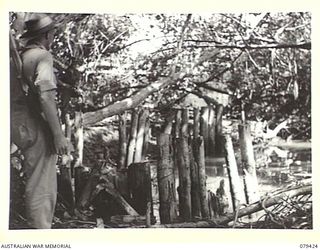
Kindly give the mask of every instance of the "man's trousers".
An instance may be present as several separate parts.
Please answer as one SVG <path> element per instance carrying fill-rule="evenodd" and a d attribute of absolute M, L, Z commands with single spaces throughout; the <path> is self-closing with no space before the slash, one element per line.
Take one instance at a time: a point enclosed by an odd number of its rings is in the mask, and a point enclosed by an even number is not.
<path fill-rule="evenodd" d="M 57 156 L 54 151 L 53 141 L 49 127 L 43 120 L 34 118 L 29 112 L 25 110 L 19 111 L 11 111 L 11 140 L 20 148 L 23 155 L 24 156 L 23 167 L 26 178 L 25 202 L 26 206 L 26 214 L 29 225 L 32 228 L 45 229 L 51 228 L 56 202 L 57 192 L 57 181 L 56 168 Z"/>

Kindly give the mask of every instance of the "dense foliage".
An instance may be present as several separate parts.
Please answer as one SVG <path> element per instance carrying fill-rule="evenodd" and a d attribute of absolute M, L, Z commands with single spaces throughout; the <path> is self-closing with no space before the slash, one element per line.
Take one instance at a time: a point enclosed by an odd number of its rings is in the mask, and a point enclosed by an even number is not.
<path fill-rule="evenodd" d="M 84 112 L 98 110 L 125 98 L 132 97 L 151 83 L 172 77 L 172 73 L 182 73 L 181 77 L 158 91 L 153 91 L 143 102 L 157 108 L 161 108 L 176 101 L 185 93 L 193 93 L 202 96 L 205 89 L 215 89 L 230 94 L 231 101 L 225 113 L 232 118 L 239 118 L 241 107 L 245 109 L 249 120 L 267 120 L 271 127 L 288 118 L 291 122 L 289 130 L 298 137 L 310 137 L 311 109 L 311 13 L 293 12 L 291 13 L 262 13 L 193 15 L 181 14 L 130 14 L 124 15 L 102 14 L 50 14 L 61 24 L 56 36 L 53 51 L 56 56 L 60 79 L 73 89 L 74 93 L 65 88 L 63 97 L 68 109 L 74 109 L 81 101 Z"/>

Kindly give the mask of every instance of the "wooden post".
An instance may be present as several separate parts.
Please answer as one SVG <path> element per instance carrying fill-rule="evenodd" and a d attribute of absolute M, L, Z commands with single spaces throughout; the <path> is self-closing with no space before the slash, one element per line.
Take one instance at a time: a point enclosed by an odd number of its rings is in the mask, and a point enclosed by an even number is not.
<path fill-rule="evenodd" d="M 199 124 L 200 120 L 200 113 L 199 108 L 194 108 L 194 118 L 193 131 L 193 135 L 194 139 L 197 139 L 200 135 L 200 128 Z"/>
<path fill-rule="evenodd" d="M 81 111 L 76 111 L 75 114 L 74 123 L 74 127 L 75 149 L 77 157 L 73 167 L 74 167 L 74 172 L 75 192 L 75 200 L 77 205 L 79 200 L 80 199 L 81 193 L 84 188 L 83 178 L 81 177 L 84 169 L 83 164 L 83 155 L 84 143 L 82 114 L 83 115 Z"/>
<path fill-rule="evenodd" d="M 181 110 L 178 110 L 175 115 L 175 121 L 172 133 L 173 134 L 173 138 L 172 142 L 173 146 L 173 152 L 174 170 L 174 176 L 177 176 L 179 171 L 178 170 L 178 149 L 178 138 L 182 137 L 181 136 Z"/>
<path fill-rule="evenodd" d="M 206 180 L 205 165 L 205 155 L 204 142 L 203 137 L 199 137 L 198 140 L 198 157 L 199 179 L 199 184 L 201 212 L 203 218 L 209 218 L 209 210 L 207 198 Z"/>
<path fill-rule="evenodd" d="M 180 138 L 181 136 L 181 114 L 182 114 L 181 110 L 178 110 L 176 114 L 175 122 L 174 131 L 174 137 L 176 138 Z"/>
<path fill-rule="evenodd" d="M 70 152 L 69 151 L 67 156 L 62 156 L 62 164 L 60 167 L 60 176 L 59 180 L 58 191 L 63 199 L 64 202 L 68 209 L 71 214 L 73 214 L 74 206 L 74 195 L 72 183 L 71 166 L 70 156 Z M 65 135 L 68 140 L 71 141 L 71 126 L 70 115 L 66 113 L 65 118 Z"/>
<path fill-rule="evenodd" d="M 241 153 L 242 163 L 242 167 L 244 171 L 244 180 L 246 200 L 247 204 L 253 203 L 259 200 L 260 198 L 258 186 L 258 182 L 256 174 L 256 167 L 255 163 L 253 147 L 252 142 L 250 131 L 250 124 L 239 124 L 239 133 Z"/>
<path fill-rule="evenodd" d="M 131 117 L 131 124 L 130 137 L 127 154 L 127 168 L 134 160 L 134 154 L 136 145 L 136 141 L 138 122 L 138 115 L 139 115 L 138 111 L 134 110 L 133 111 Z"/>
<path fill-rule="evenodd" d="M 134 209 L 141 215 L 146 215 L 147 211 L 147 206 L 149 202 L 151 207 L 150 212 L 151 219 L 153 216 L 153 208 L 151 184 L 151 174 L 150 165 L 147 161 L 143 163 L 132 163 L 128 169 L 128 176 L 129 196 L 132 201 L 131 203 Z"/>
<path fill-rule="evenodd" d="M 209 106 L 209 113 L 208 130 L 208 135 L 209 139 L 208 144 L 208 155 L 213 156 L 215 155 L 215 151 L 216 131 L 216 126 L 215 109 L 211 106 Z"/>
<path fill-rule="evenodd" d="M 215 147 L 217 156 L 218 155 L 222 155 L 223 153 L 224 145 L 224 141 L 222 131 L 222 124 L 223 108 L 224 110 L 223 105 L 218 105 L 216 109 L 216 138 L 215 143 L 216 141 Z"/>
<path fill-rule="evenodd" d="M 142 161 L 144 161 L 146 159 L 149 147 L 150 133 L 150 120 L 151 119 L 147 118 L 145 126 L 144 135 L 143 145 L 142 156 Z"/>
<path fill-rule="evenodd" d="M 190 152 L 190 164 L 191 184 L 191 195 L 192 213 L 192 217 L 195 218 L 199 218 L 201 217 L 200 198 L 199 193 L 200 195 L 199 184 L 199 177 L 198 164 L 194 156 L 194 149 L 196 145 L 195 146 L 196 143 L 194 139 L 192 141 L 192 145 L 189 150 Z"/>
<path fill-rule="evenodd" d="M 198 139 L 200 136 L 200 112 L 199 108 L 194 108 L 193 113 L 194 111 L 193 118 L 194 116 L 193 123 L 193 141 L 192 139 L 193 153 L 190 155 L 193 155 L 193 163 L 194 161 L 193 165 L 191 160 L 191 187 L 192 209 L 192 213 L 193 217 L 200 215 L 201 217 L 201 212 L 200 193 L 199 172 L 199 154 Z"/>
<path fill-rule="evenodd" d="M 178 139 L 177 150 L 178 148 L 178 157 L 179 179 L 179 185 L 178 189 L 180 210 L 180 217 L 185 221 L 191 221 L 191 188 L 190 165 L 190 155 L 188 141 L 188 123 L 189 119 L 188 114 L 188 110 L 184 108 L 182 115 L 181 138 Z"/>
<path fill-rule="evenodd" d="M 119 129 L 118 127 L 119 135 L 119 149 L 118 168 L 121 169 L 122 169 L 126 167 L 125 164 L 126 160 L 127 148 L 127 142 L 126 125 L 126 121 L 127 113 L 125 112 L 122 114 L 118 115 L 119 121 Z"/>
<path fill-rule="evenodd" d="M 233 209 L 235 211 L 237 210 L 238 206 L 242 203 L 243 199 L 243 192 L 242 194 L 243 189 L 241 183 L 239 175 L 236 161 L 232 142 L 231 136 L 227 134 L 223 137 L 225 145 L 225 150 L 227 167 L 229 179 L 230 189 L 232 199 Z"/>
<path fill-rule="evenodd" d="M 157 168 L 157 174 L 159 194 L 160 208 L 160 221 L 162 224 L 167 223 L 171 223 L 175 221 L 177 217 L 175 191 L 175 179 L 173 165 L 171 160 L 170 151 L 170 135 L 164 133 L 160 133 L 158 137 L 159 155 L 159 160 Z"/>
<path fill-rule="evenodd" d="M 208 146 L 209 131 L 208 128 L 209 112 L 209 108 L 207 107 L 202 107 L 201 110 L 200 127 L 200 133 L 203 138 L 204 142 L 205 154 L 207 155 L 208 151 L 209 147 L 208 149 L 209 144 Z"/>
<path fill-rule="evenodd" d="M 147 109 L 143 109 L 140 113 L 139 117 L 137 133 L 136 144 L 136 149 L 134 155 L 134 162 L 141 162 L 142 158 L 142 154 L 144 141 L 144 134 L 145 136 L 144 130 L 145 132 L 146 119 L 148 118 L 149 114 L 149 110 Z"/>

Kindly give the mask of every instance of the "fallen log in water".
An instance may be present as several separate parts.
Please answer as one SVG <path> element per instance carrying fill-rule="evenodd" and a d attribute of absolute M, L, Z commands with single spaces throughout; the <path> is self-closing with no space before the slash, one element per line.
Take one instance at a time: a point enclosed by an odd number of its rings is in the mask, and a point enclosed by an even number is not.
<path fill-rule="evenodd" d="M 312 184 L 307 184 L 307 185 L 289 189 L 290 190 L 285 190 L 281 192 L 277 192 L 277 194 L 272 197 L 270 196 L 265 197 L 259 201 L 249 205 L 244 208 L 239 210 L 235 216 L 235 213 L 230 213 L 217 219 L 213 219 L 204 221 L 200 221 L 183 223 L 170 224 L 156 225 L 152 226 L 152 228 L 207 228 L 214 227 L 212 228 L 220 227 L 227 224 L 235 219 L 235 217 L 239 218 L 259 211 L 264 209 L 275 205 L 283 201 L 284 199 L 289 198 L 298 197 L 296 196 L 311 194 L 312 192 Z"/>

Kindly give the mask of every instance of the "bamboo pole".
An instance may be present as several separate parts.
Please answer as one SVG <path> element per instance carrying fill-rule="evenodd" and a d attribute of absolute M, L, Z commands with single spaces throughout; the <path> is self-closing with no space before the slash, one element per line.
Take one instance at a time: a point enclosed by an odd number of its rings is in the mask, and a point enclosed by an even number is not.
<path fill-rule="evenodd" d="M 204 141 L 202 137 L 198 137 L 198 157 L 199 185 L 200 195 L 201 213 L 203 218 L 209 218 L 209 210 L 207 198 L 206 180 L 205 165 L 205 156 Z"/>
<path fill-rule="evenodd" d="M 171 159 L 170 152 L 170 135 L 165 133 L 161 133 L 158 137 L 159 155 L 159 160 L 157 170 L 157 174 L 159 194 L 160 208 L 159 210 L 160 214 L 160 223 L 171 223 L 176 220 L 177 217 L 175 191 L 175 180 L 174 171 Z"/>
<path fill-rule="evenodd" d="M 242 162 L 242 166 L 244 173 L 244 181 L 246 200 L 247 204 L 250 204 L 259 200 L 260 198 L 259 192 L 258 183 L 256 172 L 256 166 L 254 157 L 254 153 L 251 136 L 250 131 L 250 124 L 239 124 L 239 131 L 240 145 Z"/>
<path fill-rule="evenodd" d="M 136 144 L 136 149 L 134 155 L 134 162 L 141 162 L 142 158 L 143 145 L 144 141 L 145 130 L 146 120 L 149 115 L 149 110 L 147 109 L 143 109 L 140 113 L 139 117 L 137 133 Z"/>
<path fill-rule="evenodd" d="M 125 166 L 127 150 L 127 141 L 126 126 L 126 122 L 127 112 L 123 112 L 125 113 L 118 115 L 119 125 L 118 129 L 119 133 L 119 151 L 118 168 L 121 169 L 125 168 L 127 166 Z"/>
<path fill-rule="evenodd" d="M 225 149 L 227 167 L 229 179 L 230 189 L 232 199 L 233 209 L 235 211 L 237 210 L 238 206 L 242 203 L 243 199 L 243 192 L 242 194 L 243 189 L 241 183 L 239 175 L 233 147 L 231 136 L 227 134 L 223 137 Z"/>
<path fill-rule="evenodd" d="M 131 120 L 131 124 L 130 137 L 127 154 L 127 168 L 134 160 L 134 154 L 136 145 L 136 141 L 138 122 L 138 115 L 139 115 L 138 111 L 134 110 L 132 113 Z"/>

